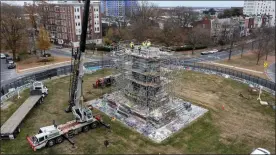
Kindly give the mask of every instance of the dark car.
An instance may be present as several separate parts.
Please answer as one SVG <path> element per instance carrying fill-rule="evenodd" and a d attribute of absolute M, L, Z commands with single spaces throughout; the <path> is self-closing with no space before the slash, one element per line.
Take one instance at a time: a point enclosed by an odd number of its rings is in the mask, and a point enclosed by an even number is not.
<path fill-rule="evenodd" d="M 9 63 L 9 61 L 13 61 L 12 57 L 6 57 L 6 63 Z"/>
<path fill-rule="evenodd" d="M 13 62 L 12 60 L 8 62 L 8 69 L 12 69 L 16 68 L 16 63 L 15 65 L 14 60 Z"/>

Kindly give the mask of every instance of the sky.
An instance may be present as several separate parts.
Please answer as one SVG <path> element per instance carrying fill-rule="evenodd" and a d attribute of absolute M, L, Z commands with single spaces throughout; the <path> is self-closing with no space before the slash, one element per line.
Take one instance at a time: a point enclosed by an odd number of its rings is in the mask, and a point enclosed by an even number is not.
<path fill-rule="evenodd" d="M 157 6 L 169 6 L 167 7 L 176 6 L 183 6 L 200 7 L 243 7 L 244 1 L 199 1 L 195 0 L 197 1 L 150 1 L 157 4 L 159 5 Z"/>
<path fill-rule="evenodd" d="M 194 0 L 196 1 L 149 1 L 158 5 L 159 6 L 166 7 L 166 6 L 170 7 L 177 6 L 182 6 L 199 7 L 243 7 L 244 1 L 223 1 L 225 0 L 219 1 L 220 0 L 214 1 L 200 1 Z M 24 3 L 24 1 L 10 1 L 13 4 L 23 5 Z M 4 1 L 7 2 L 9 2 L 8 1 Z M 29 2 L 31 2 L 30 0 Z"/>

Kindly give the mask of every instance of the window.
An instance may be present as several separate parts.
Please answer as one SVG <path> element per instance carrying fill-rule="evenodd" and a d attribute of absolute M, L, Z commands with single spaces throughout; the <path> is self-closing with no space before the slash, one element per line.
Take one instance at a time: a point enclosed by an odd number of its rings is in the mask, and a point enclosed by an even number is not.
<path fill-rule="evenodd" d="M 80 22 L 78 22 L 78 26 L 80 26 Z"/>
<path fill-rule="evenodd" d="M 77 27 L 77 22 L 76 25 Z"/>
<path fill-rule="evenodd" d="M 99 31 L 99 27 L 97 27 L 97 31 Z"/>
<path fill-rule="evenodd" d="M 80 19 L 80 18 L 79 14 L 77 17 L 79 17 L 76 19 Z"/>
<path fill-rule="evenodd" d="M 44 137 L 40 137 L 42 138 L 39 138 L 39 142 L 43 141 L 44 139 Z"/>
<path fill-rule="evenodd" d="M 79 8 L 77 8 L 77 12 L 79 12 Z"/>
<path fill-rule="evenodd" d="M 97 31 L 96 27 L 95 29 L 94 27 L 94 31 Z"/>

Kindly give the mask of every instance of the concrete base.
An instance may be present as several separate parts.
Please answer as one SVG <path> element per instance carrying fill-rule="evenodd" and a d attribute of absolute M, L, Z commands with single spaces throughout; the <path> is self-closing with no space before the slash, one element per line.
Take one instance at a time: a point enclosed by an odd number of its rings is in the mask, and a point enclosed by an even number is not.
<path fill-rule="evenodd" d="M 88 102 L 88 105 L 92 105 L 93 107 L 98 109 L 106 114 L 112 118 L 114 117 L 121 122 L 129 127 L 130 127 L 149 138 L 155 142 L 159 143 L 161 142 L 176 132 L 185 127 L 187 127 L 190 123 L 206 113 L 208 110 L 192 104 L 190 108 L 184 109 L 179 110 L 178 108 L 171 110 L 174 110 L 176 114 L 174 115 L 167 115 L 163 117 L 161 121 L 154 124 L 152 122 L 149 118 L 154 116 L 146 117 L 147 118 L 140 117 L 132 112 L 123 111 L 119 110 L 122 106 L 117 103 L 111 104 L 102 99 L 98 99 L 96 100 L 92 100 Z M 183 101 L 180 99 L 176 99 L 175 98 L 176 102 Z"/>

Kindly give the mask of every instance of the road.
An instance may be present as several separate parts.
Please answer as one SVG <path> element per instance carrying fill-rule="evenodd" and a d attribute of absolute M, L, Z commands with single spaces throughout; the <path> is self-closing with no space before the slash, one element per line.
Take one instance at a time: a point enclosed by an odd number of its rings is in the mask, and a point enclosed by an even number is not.
<path fill-rule="evenodd" d="M 7 69 L 7 64 L 4 62 L 6 61 L 5 59 L 1 59 L 1 86 L 3 86 L 7 84 L 11 83 L 23 77 L 34 74 L 35 73 L 41 72 L 46 69 L 44 68 L 43 68 L 40 70 L 31 71 L 26 73 L 22 73 L 18 74 L 15 69 Z M 55 56 L 71 57 L 71 51 L 64 49 L 54 49 L 54 48 L 48 51 L 48 52 Z M 99 57 L 99 56 L 94 58 L 88 57 L 86 57 L 86 61 L 96 61 L 107 60 L 111 60 L 111 57 L 108 55 L 104 56 L 106 57 Z M 61 67 L 59 66 L 58 66 L 56 67 Z M 51 68 L 56 68 L 54 67 L 53 67 Z"/>
<path fill-rule="evenodd" d="M 174 64 L 179 63 L 186 63 L 186 64 L 199 62 L 208 61 L 215 61 L 225 59 L 227 59 L 229 55 L 229 52 L 227 51 L 222 51 L 224 52 L 219 52 L 214 54 L 204 55 L 198 56 L 200 57 L 190 58 L 182 58 L 179 60 L 176 56 L 175 59 L 178 60 L 180 61 L 173 61 Z M 237 50 L 232 52 L 232 56 L 238 55 L 241 54 L 241 50 Z M 243 52 L 246 53 L 246 51 Z"/>
<path fill-rule="evenodd" d="M 275 70 L 276 66 L 275 68 L 276 64 L 274 63 L 270 65 L 267 70 L 267 74 L 270 79 L 274 82 L 275 82 Z"/>
<path fill-rule="evenodd" d="M 1 84 L 2 86 L 2 82 L 12 78 L 16 77 L 16 70 L 14 69 L 9 69 L 7 68 L 6 59 L 1 59 Z"/>
<path fill-rule="evenodd" d="M 180 63 L 186 63 L 186 64 L 198 62 L 207 61 L 214 61 L 228 58 L 229 53 L 227 51 L 223 51 L 215 54 L 206 55 L 202 55 L 198 57 L 194 58 L 184 58 L 178 59 L 180 58 L 175 57 L 175 60 L 178 60 L 178 61 L 171 61 L 174 63 L 179 66 L 179 62 L 180 60 Z M 8 84 L 22 77 L 39 72 L 43 71 L 44 70 L 29 72 L 30 73 L 18 74 L 14 71 L 16 70 L 8 70 L 5 64 L 2 65 L 3 62 L 4 64 L 5 62 L 4 58 L 2 63 L 2 59 L 1 61 L 1 82 L 1 86 Z M 71 56 L 71 51 L 68 49 L 52 49 L 48 51 L 53 55 L 60 56 L 72 57 Z M 112 59 L 110 55 L 106 55 L 102 57 L 88 58 L 85 58 L 89 61 L 112 60 L 110 59 Z M 242 52 L 239 50 L 237 50 L 232 52 L 232 56 L 240 54 Z M 274 76 L 274 83 L 275 81 L 275 74 Z M 244 50 L 245 53 L 248 50 Z M 274 68 L 270 69 L 273 70 L 273 69 Z"/>

